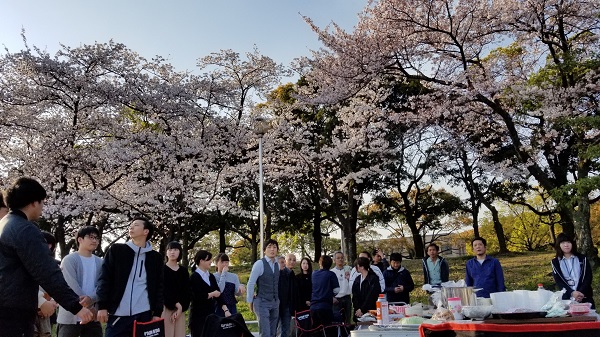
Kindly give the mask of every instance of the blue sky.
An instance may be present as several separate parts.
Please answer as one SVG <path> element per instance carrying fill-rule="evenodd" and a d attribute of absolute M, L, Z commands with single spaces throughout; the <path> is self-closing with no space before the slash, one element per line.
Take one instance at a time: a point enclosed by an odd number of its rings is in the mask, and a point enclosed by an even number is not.
<path fill-rule="evenodd" d="M 106 42 L 111 39 L 124 44 L 147 59 L 157 55 L 165 57 L 179 70 L 193 70 L 198 58 L 223 49 L 230 49 L 242 53 L 249 51 L 256 45 L 260 52 L 286 65 L 296 57 L 309 54 L 309 49 L 316 49 L 321 46 L 316 35 L 303 20 L 300 14 L 310 17 L 321 28 L 334 21 L 347 30 L 351 30 L 357 22 L 357 14 L 366 4 L 366 0 L 178 0 L 171 1 L 141 0 L 104 0 L 100 1 L 80 0 L 0 0 L 0 43 L 13 52 L 23 49 L 20 33 L 24 27 L 29 45 L 34 44 L 53 53 L 57 51 L 60 43 L 73 47 L 96 42 Z"/>

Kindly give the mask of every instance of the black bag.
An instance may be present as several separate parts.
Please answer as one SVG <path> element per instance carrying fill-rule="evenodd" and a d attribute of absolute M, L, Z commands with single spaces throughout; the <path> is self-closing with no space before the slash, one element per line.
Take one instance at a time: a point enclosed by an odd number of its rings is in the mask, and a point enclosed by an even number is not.
<path fill-rule="evenodd" d="M 147 322 L 142 322 L 134 321 L 133 333 L 133 337 L 165 337 L 165 333 L 164 318 L 159 319 Z"/>
<path fill-rule="evenodd" d="M 248 328 L 242 315 L 237 313 L 227 317 L 221 317 L 214 314 L 207 316 L 202 333 L 202 337 L 254 337 Z"/>

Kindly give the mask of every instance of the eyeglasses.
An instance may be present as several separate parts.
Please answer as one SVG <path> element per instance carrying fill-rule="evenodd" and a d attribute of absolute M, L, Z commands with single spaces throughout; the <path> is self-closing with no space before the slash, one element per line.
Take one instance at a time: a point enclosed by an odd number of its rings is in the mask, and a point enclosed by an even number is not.
<path fill-rule="evenodd" d="M 99 237 L 94 235 L 90 235 L 86 236 L 86 237 L 93 241 L 98 241 L 99 239 Z"/>

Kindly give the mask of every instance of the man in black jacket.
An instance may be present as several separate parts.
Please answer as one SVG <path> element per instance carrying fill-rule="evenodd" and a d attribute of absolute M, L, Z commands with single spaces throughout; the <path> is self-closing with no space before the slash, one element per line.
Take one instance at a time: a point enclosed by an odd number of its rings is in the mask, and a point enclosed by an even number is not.
<path fill-rule="evenodd" d="M 105 256 L 97 288 L 98 308 L 98 321 L 106 324 L 106 337 L 125 336 L 131 336 L 133 331 L 133 321 L 144 322 L 160 318 L 163 310 L 163 260 L 161 254 L 153 250 L 148 241 L 151 237 L 154 229 L 150 221 L 144 218 L 134 218 L 129 227 L 129 233 L 131 240 L 125 244 L 115 244 L 110 247 Z"/>
<path fill-rule="evenodd" d="M 29 178 L 20 178 L 4 193 L 4 200 L 11 211 L 0 220 L 0 336 L 33 336 L 34 321 L 37 314 L 38 300 L 38 290 L 40 285 L 62 306 L 67 310 L 78 316 L 84 324 L 94 319 L 91 311 L 81 305 L 78 295 L 71 290 L 65 281 L 61 271 L 55 261 L 48 253 L 48 247 L 39 228 L 32 221 L 37 220 L 42 214 L 46 191 L 36 180 Z"/>

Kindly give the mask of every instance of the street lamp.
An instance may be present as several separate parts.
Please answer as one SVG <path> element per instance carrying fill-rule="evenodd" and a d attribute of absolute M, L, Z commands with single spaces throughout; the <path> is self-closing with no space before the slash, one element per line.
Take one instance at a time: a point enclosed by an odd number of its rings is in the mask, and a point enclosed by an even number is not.
<path fill-rule="evenodd" d="M 268 124 L 267 120 L 263 117 L 256 117 L 255 132 L 259 137 L 259 213 L 260 235 L 260 245 L 259 247 L 261 260 L 263 258 L 264 252 L 261 246 L 264 245 L 264 219 L 263 196 L 263 169 L 262 165 L 263 143 L 263 138 L 268 129 Z"/>

